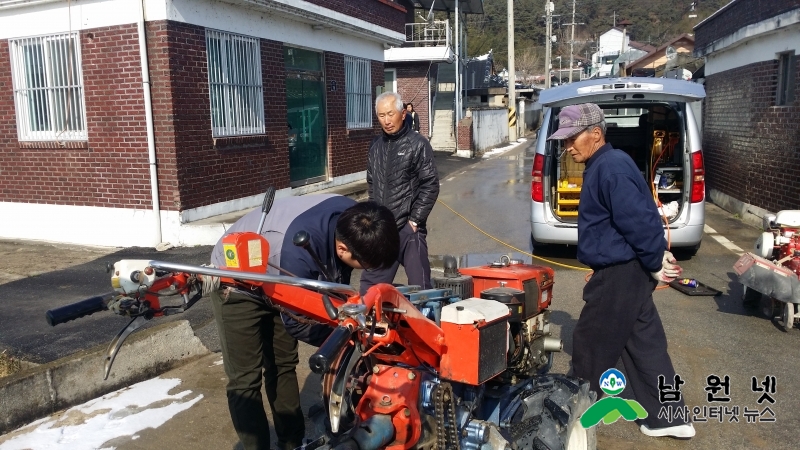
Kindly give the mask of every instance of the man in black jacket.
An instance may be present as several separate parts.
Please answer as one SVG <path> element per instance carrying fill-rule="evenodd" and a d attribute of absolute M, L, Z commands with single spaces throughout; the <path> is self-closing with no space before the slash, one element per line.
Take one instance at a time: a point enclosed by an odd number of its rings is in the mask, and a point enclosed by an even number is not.
<path fill-rule="evenodd" d="M 362 295 L 371 286 L 388 278 L 393 279 L 400 264 L 404 265 L 409 285 L 418 285 L 425 289 L 432 288 L 426 238 L 426 221 L 436 201 L 439 191 L 438 174 L 434 163 L 433 150 L 428 140 L 420 134 L 413 132 L 405 120 L 406 111 L 398 93 L 387 92 L 378 96 L 375 102 L 375 111 L 384 132 L 371 143 L 368 156 L 367 178 L 369 199 L 389 208 L 395 217 L 400 236 L 400 254 L 398 260 L 392 267 L 363 272 L 360 284 Z"/>

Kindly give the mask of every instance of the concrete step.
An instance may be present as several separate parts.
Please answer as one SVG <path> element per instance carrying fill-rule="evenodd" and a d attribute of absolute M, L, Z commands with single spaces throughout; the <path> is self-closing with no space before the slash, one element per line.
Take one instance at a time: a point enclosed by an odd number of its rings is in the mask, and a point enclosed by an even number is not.
<path fill-rule="evenodd" d="M 440 81 L 437 85 L 437 92 L 440 93 L 445 93 L 449 92 L 451 93 L 455 92 L 455 82 L 444 82 Z"/>

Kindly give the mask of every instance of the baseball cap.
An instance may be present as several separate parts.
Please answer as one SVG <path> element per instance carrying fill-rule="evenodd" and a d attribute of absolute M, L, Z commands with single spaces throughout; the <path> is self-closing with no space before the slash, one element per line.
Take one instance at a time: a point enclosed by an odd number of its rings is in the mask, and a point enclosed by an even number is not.
<path fill-rule="evenodd" d="M 577 135 L 588 127 L 599 123 L 604 120 L 604 116 L 603 112 L 596 104 L 590 103 L 571 105 L 563 108 L 559 114 L 559 129 L 546 139 L 551 140 L 560 140 L 569 138 Z"/>

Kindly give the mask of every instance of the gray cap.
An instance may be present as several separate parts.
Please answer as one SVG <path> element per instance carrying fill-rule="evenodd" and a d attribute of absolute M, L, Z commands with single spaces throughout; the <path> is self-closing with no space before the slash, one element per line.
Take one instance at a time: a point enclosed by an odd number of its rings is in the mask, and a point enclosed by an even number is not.
<path fill-rule="evenodd" d="M 559 129 L 551 135 L 547 140 L 560 140 L 569 138 L 577 135 L 590 126 L 598 124 L 604 120 L 604 113 L 596 104 L 590 103 L 571 105 L 563 108 L 559 114 Z"/>

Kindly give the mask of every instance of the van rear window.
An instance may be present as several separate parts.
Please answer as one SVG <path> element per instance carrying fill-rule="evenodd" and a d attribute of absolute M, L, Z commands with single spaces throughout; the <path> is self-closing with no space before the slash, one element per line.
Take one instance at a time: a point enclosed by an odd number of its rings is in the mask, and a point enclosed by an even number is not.
<path fill-rule="evenodd" d="M 639 117 L 647 111 L 641 108 L 611 108 L 603 107 L 604 116 L 608 127 L 639 127 Z"/>

